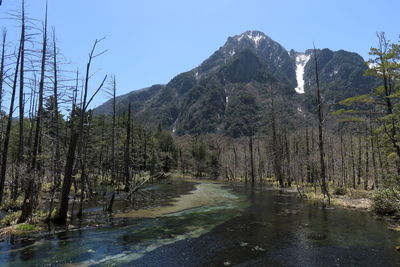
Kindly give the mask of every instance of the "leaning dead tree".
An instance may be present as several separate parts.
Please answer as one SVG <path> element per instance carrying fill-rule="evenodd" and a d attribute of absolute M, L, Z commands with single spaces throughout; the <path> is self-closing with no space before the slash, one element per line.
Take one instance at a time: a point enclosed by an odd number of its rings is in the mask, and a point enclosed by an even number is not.
<path fill-rule="evenodd" d="M 78 128 L 71 126 L 71 137 L 68 150 L 61 196 L 60 197 L 60 205 L 55 220 L 56 222 L 65 224 L 66 223 L 68 208 L 68 203 L 69 195 L 72 183 L 72 177 L 75 159 L 76 146 L 79 144 L 78 160 L 77 162 L 81 169 L 81 182 L 80 180 L 81 192 L 80 204 L 78 216 L 82 216 L 82 209 L 84 194 L 85 181 L 82 172 L 84 173 L 85 163 L 82 157 L 82 148 L 84 140 L 84 129 L 85 115 L 88 107 L 93 99 L 102 88 L 108 76 L 106 75 L 97 89 L 88 101 L 88 94 L 90 77 L 90 70 L 93 59 L 105 53 L 105 51 L 96 54 L 96 46 L 105 38 L 96 40 L 89 55 L 89 59 L 87 64 L 83 90 L 83 99 L 81 104 Z M 74 117 L 70 117 L 73 121 L 76 114 L 75 109 L 71 112 Z"/>

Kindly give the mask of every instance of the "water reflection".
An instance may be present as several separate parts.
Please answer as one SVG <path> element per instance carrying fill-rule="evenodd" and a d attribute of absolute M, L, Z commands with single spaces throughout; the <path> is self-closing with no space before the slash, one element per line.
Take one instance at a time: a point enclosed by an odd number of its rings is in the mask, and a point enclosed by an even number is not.
<path fill-rule="evenodd" d="M 175 204 L 184 209 L 153 218 L 139 219 L 125 219 L 123 225 L 61 233 L 43 240 L 22 244 L 18 243 L 0 246 L 0 266 L 8 262 L 12 266 L 74 263 L 85 266 L 92 265 L 179 266 L 221 266 L 228 264 L 243 266 L 342 266 L 399 266 L 400 254 L 393 248 L 399 240 L 399 235 L 387 229 L 384 224 L 366 213 L 337 208 L 333 209 L 322 208 L 318 203 L 312 203 L 297 199 L 295 194 L 284 191 L 273 190 L 265 185 L 259 186 L 231 185 L 227 187 L 216 184 L 202 184 L 204 190 L 200 190 L 207 198 L 192 194 L 198 205 L 186 206 L 188 197 L 178 198 Z M 206 194 L 213 191 L 212 197 Z"/>

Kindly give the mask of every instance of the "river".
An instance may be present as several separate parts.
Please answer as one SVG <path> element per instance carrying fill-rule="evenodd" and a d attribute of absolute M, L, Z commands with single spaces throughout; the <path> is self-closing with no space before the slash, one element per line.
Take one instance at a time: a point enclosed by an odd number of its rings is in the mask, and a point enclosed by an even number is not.
<path fill-rule="evenodd" d="M 33 240 L 16 241 L 9 239 L 0 244 L 0 266 L 7 266 L 249 266 L 400 266 L 400 253 L 395 250 L 395 246 L 400 244 L 400 235 L 396 232 L 388 229 L 383 221 L 378 220 L 368 213 L 340 208 L 322 207 L 320 203 L 298 200 L 295 193 L 275 190 L 266 185 L 253 187 L 249 185 L 235 184 L 228 185 L 209 182 L 187 182 L 183 185 L 175 183 L 149 187 L 149 192 L 153 191 L 169 193 L 174 192 L 174 196 L 160 206 L 134 211 L 120 206 L 107 225 L 64 232 Z"/>

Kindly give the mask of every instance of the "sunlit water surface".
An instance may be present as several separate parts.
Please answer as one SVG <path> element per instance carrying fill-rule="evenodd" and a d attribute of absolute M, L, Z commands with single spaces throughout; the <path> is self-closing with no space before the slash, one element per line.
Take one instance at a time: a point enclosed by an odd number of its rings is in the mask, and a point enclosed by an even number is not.
<path fill-rule="evenodd" d="M 206 182 L 197 184 L 190 193 L 174 198 L 169 205 L 134 211 L 118 212 L 113 216 L 124 223 L 98 228 L 90 228 L 62 233 L 38 240 L 13 244 L 8 241 L 0 244 L 0 265 L 19 266 L 150 266 L 225 266 L 231 265 L 246 266 L 400 266 L 400 253 L 395 250 L 395 246 L 400 244 L 400 234 L 387 229 L 383 222 L 377 220 L 367 213 L 337 208 L 324 208 L 317 204 L 298 200 L 295 193 L 280 192 L 263 186 L 224 185 Z M 164 185 L 163 190 L 173 190 L 176 185 Z"/>

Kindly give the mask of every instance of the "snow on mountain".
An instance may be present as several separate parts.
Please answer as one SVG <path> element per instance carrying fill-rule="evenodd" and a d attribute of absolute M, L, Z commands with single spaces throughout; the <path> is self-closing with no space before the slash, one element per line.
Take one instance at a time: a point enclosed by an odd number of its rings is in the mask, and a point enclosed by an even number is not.
<path fill-rule="evenodd" d="M 237 37 L 237 39 L 239 42 L 245 37 L 247 37 L 247 39 L 251 40 L 255 43 L 255 47 L 258 48 L 259 45 L 262 40 L 266 39 L 266 37 L 263 33 L 255 31 L 248 31 Z"/>
<path fill-rule="evenodd" d="M 297 93 L 302 94 L 304 93 L 304 83 L 305 85 L 304 78 L 304 73 L 305 67 L 310 58 L 310 55 L 302 54 L 300 54 L 296 56 L 296 72 L 297 86 L 295 89 Z"/>

